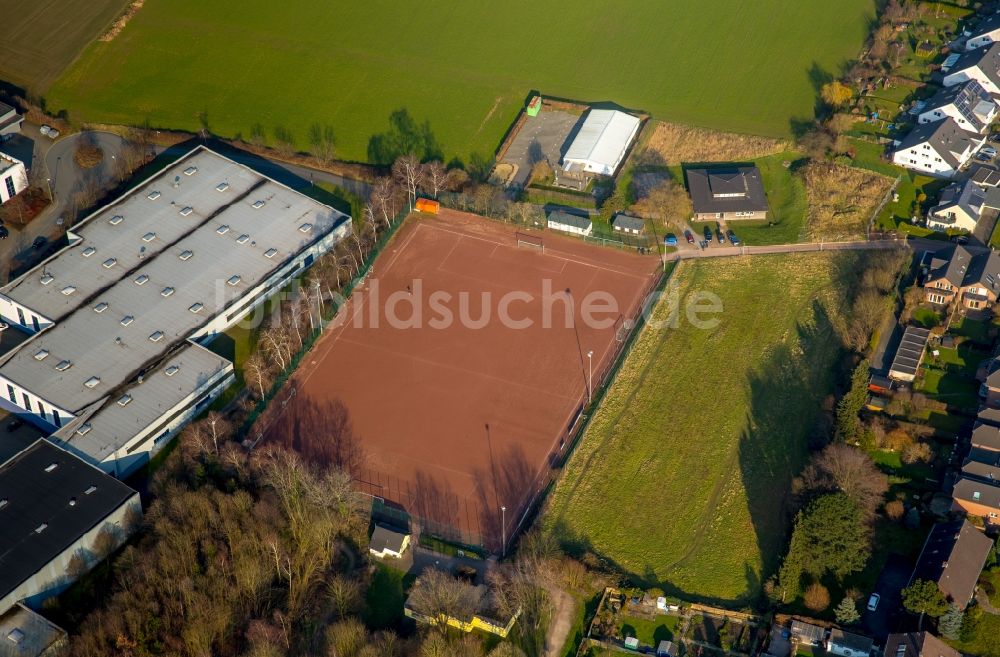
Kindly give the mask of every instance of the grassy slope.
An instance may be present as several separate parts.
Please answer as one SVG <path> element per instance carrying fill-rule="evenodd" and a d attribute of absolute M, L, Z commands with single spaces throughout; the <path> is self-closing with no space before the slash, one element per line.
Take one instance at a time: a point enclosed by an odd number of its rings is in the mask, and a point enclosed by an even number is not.
<path fill-rule="evenodd" d="M 342 157 L 364 160 L 369 136 L 386 129 L 389 112 L 405 107 L 418 122 L 427 119 L 447 155 L 490 154 L 531 88 L 550 95 L 597 101 L 610 100 L 678 122 L 767 135 L 788 135 L 791 119 L 812 117 L 817 82 L 857 53 L 873 10 L 873 0 L 804 0 L 799 2 L 720 0 L 716 2 L 637 0 L 626 9 L 610 0 L 587 0 L 574 4 L 520 0 L 499 4 L 430 1 L 406 8 L 389 0 L 354 3 L 317 3 L 246 0 L 237 8 L 188 0 L 159 0 L 147 4 L 112 44 L 95 43 L 48 93 L 49 106 L 68 109 L 80 120 L 134 122 L 148 117 L 154 125 L 198 129 L 198 113 L 206 111 L 210 127 L 220 135 L 248 134 L 253 123 L 289 128 L 302 147 L 310 124 L 319 120 L 336 128 Z"/>
<path fill-rule="evenodd" d="M 24 87 L 40 90 L 48 87 L 93 39 L 97 38 L 126 7 L 129 0 L 5 0 L 0 6 L 0 79 Z"/>
<path fill-rule="evenodd" d="M 769 575 L 783 546 L 785 523 L 781 510 L 788 484 L 805 460 L 807 435 L 814 428 L 822 399 L 830 392 L 840 345 L 826 316 L 840 317 L 842 286 L 831 282 L 852 278 L 859 265 L 858 255 L 774 256 L 681 264 L 675 275 L 682 300 L 693 290 L 718 294 L 725 305 L 719 326 L 711 330 L 696 329 L 683 320 L 678 330 L 645 329 L 556 486 L 542 520 L 570 549 L 590 550 L 649 585 L 660 585 L 669 593 L 719 602 L 741 602 L 759 591 L 761 579 Z M 657 318 L 668 312 L 666 302 L 657 306 Z"/>

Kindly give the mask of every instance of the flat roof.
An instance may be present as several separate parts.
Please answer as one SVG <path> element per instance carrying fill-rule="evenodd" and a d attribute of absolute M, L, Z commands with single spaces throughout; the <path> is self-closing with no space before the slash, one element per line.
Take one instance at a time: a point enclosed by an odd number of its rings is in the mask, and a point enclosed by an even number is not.
<path fill-rule="evenodd" d="M 0 657 L 39 657 L 56 644 L 66 639 L 66 632 L 62 629 L 39 614 L 20 604 L 16 604 L 0 615 Z"/>
<path fill-rule="evenodd" d="M 71 244 L 0 290 L 0 294 L 57 323 L 0 359 L 0 374 L 74 415 L 159 363 L 164 356 L 185 345 L 189 337 L 278 270 L 298 253 L 349 220 L 348 216 L 206 148 L 200 146 L 158 174 L 142 182 L 117 201 L 95 213 L 72 230 Z M 93 388 L 83 384 L 94 376 L 100 380 Z M 69 369 L 55 369 L 62 360 L 71 362 Z"/>
<path fill-rule="evenodd" d="M 890 373 L 915 374 L 918 368 L 930 335 L 930 330 L 910 325 L 906 328 L 890 368 Z"/>
<path fill-rule="evenodd" d="M 5 501 L 0 508 L 0 585 L 0 598 L 4 597 L 32 576 L 137 494 L 128 486 L 44 439 L 39 439 L 30 447 L 0 466 L 0 501 Z"/>

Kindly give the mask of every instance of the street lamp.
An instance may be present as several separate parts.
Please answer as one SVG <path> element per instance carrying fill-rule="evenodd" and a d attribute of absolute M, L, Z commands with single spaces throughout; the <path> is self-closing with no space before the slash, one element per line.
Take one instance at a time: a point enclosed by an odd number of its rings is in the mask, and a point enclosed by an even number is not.
<path fill-rule="evenodd" d="M 322 299 L 320 289 L 320 284 L 319 280 L 313 280 L 312 285 L 315 291 L 316 296 L 317 310 L 317 314 L 320 332 L 322 333 L 323 329 L 322 318 Z"/>
<path fill-rule="evenodd" d="M 588 404 L 592 402 L 592 394 L 593 390 L 592 377 L 592 358 L 593 352 L 592 350 L 587 353 L 589 368 L 588 395 Z"/>
<path fill-rule="evenodd" d="M 46 178 L 48 194 L 51 203 L 54 201 L 51 189 L 51 178 Z"/>
<path fill-rule="evenodd" d="M 506 532 L 505 513 L 506 507 L 502 505 L 501 507 L 502 515 L 502 558 L 505 557 L 506 543 Z"/>

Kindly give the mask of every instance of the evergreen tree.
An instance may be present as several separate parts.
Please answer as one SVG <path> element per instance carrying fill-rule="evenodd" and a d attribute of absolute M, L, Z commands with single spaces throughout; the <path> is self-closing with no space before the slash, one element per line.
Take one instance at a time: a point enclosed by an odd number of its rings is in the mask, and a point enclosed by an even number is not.
<path fill-rule="evenodd" d="M 950 603 L 948 610 L 939 620 L 938 628 L 941 635 L 952 640 L 958 640 L 961 632 L 964 615 L 963 611 L 956 603 Z"/>
<path fill-rule="evenodd" d="M 905 608 L 912 613 L 919 614 L 918 631 L 922 628 L 922 621 L 925 614 L 935 617 L 942 617 L 949 609 L 949 604 L 936 582 L 927 580 L 917 579 L 909 586 L 902 590 L 902 601 Z"/>
<path fill-rule="evenodd" d="M 869 363 L 866 358 L 860 362 L 852 374 L 850 390 L 842 397 L 837 407 L 836 434 L 839 440 L 847 442 L 855 442 L 861 435 L 861 424 L 858 416 L 867 399 L 867 389 L 869 374 Z"/>
<path fill-rule="evenodd" d="M 838 622 L 842 624 L 852 624 L 856 622 L 861 618 L 855 601 L 849 597 L 845 597 L 838 605 L 835 609 L 835 616 Z"/>

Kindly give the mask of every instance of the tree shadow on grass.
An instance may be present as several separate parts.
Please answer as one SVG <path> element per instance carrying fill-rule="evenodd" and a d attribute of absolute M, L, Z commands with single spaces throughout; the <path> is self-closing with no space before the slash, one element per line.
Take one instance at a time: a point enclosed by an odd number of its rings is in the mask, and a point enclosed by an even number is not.
<path fill-rule="evenodd" d="M 390 165 L 400 156 L 414 154 L 422 161 L 442 159 L 443 153 L 431 128 L 429 120 L 419 123 L 411 116 L 405 107 L 391 113 L 389 117 L 389 130 L 373 135 L 369 140 L 367 151 L 369 163 L 380 165 Z"/>
<path fill-rule="evenodd" d="M 264 441 L 279 444 L 300 454 L 305 460 L 327 467 L 335 467 L 356 476 L 364 464 L 365 456 L 360 438 L 354 431 L 348 410 L 339 399 L 317 400 L 302 394 L 298 394 L 289 399 L 280 413 L 268 426 L 264 433 Z"/>

